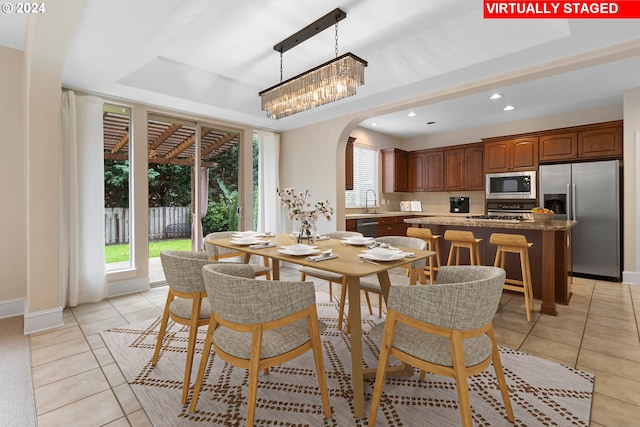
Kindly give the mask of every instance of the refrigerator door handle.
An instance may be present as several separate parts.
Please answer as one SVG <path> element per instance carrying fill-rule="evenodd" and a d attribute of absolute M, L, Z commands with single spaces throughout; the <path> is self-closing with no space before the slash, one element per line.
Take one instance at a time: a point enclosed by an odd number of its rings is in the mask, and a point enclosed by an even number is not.
<path fill-rule="evenodd" d="M 576 200 L 576 184 L 573 184 L 572 187 L 572 199 L 571 197 L 572 205 L 572 218 L 574 221 L 577 220 Z"/>
<path fill-rule="evenodd" d="M 566 204 L 565 208 L 566 214 L 566 219 L 571 221 L 573 213 L 572 210 L 573 208 L 571 203 L 572 197 L 571 191 L 570 188 L 570 184 L 566 184 Z"/>

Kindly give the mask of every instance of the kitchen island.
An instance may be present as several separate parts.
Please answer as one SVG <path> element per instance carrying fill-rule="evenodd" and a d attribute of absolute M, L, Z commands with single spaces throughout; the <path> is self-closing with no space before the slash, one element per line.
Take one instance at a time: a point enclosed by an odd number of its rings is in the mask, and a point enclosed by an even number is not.
<path fill-rule="evenodd" d="M 523 234 L 533 245 L 529 251 L 534 298 L 542 300 L 541 313 L 557 316 L 556 303 L 568 305 L 571 295 L 571 228 L 576 225 L 576 221 L 562 221 L 556 220 L 546 223 L 532 221 L 481 219 L 442 216 L 434 217 L 410 218 L 403 220 L 412 226 L 430 228 L 433 234 L 443 234 L 447 229 L 456 230 L 472 231 L 476 238 L 483 239 L 480 243 L 481 262 L 486 265 L 493 265 L 497 248 L 489 243 L 491 233 L 502 233 Z M 509 278 L 522 279 L 518 260 L 515 255 L 507 258 L 505 269 Z M 449 242 L 441 238 L 442 263 L 446 263 L 450 246 Z"/>

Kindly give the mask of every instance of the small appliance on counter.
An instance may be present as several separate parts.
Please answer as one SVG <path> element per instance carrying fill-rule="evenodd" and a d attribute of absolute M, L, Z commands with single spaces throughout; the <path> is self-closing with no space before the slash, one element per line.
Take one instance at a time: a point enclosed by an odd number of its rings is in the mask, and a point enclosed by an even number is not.
<path fill-rule="evenodd" d="M 450 213 L 469 213 L 469 197 L 450 197 Z"/>

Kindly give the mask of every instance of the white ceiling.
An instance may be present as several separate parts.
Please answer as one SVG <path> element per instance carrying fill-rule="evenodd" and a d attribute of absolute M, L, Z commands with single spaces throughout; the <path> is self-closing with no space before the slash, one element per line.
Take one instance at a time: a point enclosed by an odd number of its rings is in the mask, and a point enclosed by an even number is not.
<path fill-rule="evenodd" d="M 286 130 L 351 113 L 361 113 L 362 126 L 393 135 L 408 137 L 621 104 L 624 89 L 640 87 L 640 28 L 636 20 L 484 20 L 481 0 L 406 0 L 392 5 L 386 0 L 327 0 L 320 2 L 301 2 L 297 0 L 263 0 L 256 2 L 195 0 L 177 2 L 172 0 L 85 0 L 80 22 L 65 63 L 63 82 L 65 86 L 275 130 Z M 279 55 L 272 46 L 339 6 L 348 15 L 339 25 L 339 55 L 349 51 L 367 60 L 366 81 L 354 97 L 278 120 L 268 119 L 260 107 L 258 92 L 279 82 Z M 334 58 L 334 30 L 330 28 L 283 54 L 285 79 Z M 0 45 L 23 49 L 26 19 L 5 13 L 0 16 Z M 504 94 L 504 99 L 490 102 L 487 98 L 494 89 Z M 506 102 L 517 108 L 510 112 L 501 111 Z M 408 111 L 416 111 L 417 117 L 407 118 Z"/>

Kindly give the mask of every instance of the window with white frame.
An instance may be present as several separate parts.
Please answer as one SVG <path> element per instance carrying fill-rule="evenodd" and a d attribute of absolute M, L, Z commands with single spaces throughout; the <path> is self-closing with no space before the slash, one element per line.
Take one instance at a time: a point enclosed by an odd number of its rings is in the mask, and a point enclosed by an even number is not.
<path fill-rule="evenodd" d="M 353 173 L 354 177 L 353 190 L 349 190 L 345 191 L 345 206 L 349 208 L 365 207 L 366 190 L 374 190 L 378 195 L 378 160 L 379 156 L 377 148 L 355 143 L 354 142 L 353 155 Z M 375 201 L 370 193 L 369 202 Z M 377 195 L 375 199 L 377 203 Z"/>

